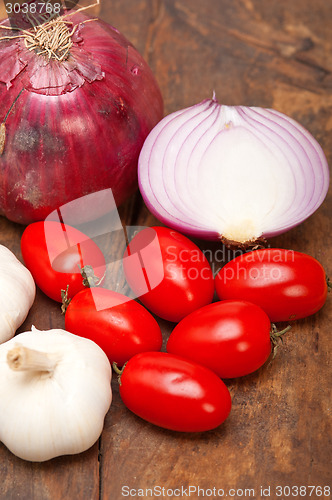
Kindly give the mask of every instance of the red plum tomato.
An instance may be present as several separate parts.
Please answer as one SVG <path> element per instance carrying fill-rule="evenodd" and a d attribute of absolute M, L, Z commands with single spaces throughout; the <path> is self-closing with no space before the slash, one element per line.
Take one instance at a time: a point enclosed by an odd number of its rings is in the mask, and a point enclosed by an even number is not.
<path fill-rule="evenodd" d="M 214 371 L 220 378 L 231 378 L 243 376 L 254 372 L 266 362 L 271 352 L 270 328 L 271 329 L 270 321 L 266 313 L 257 305 L 244 301 L 237 301 L 225 300 L 208 305 L 192 313 L 182 320 L 173 330 L 169 337 L 167 344 L 167 352 L 185 357 L 195 362 L 200 363 Z"/>
<path fill-rule="evenodd" d="M 97 279 L 102 279 L 106 268 L 104 255 L 95 242 L 76 228 L 54 221 L 42 221 L 29 224 L 24 231 L 21 240 L 21 247 L 22 255 L 25 265 L 30 271 L 38 287 L 49 297 L 56 301 L 62 302 L 61 290 L 66 290 L 68 285 L 68 296 L 72 297 L 81 290 L 85 288 L 81 271 L 86 266 L 91 266 Z"/>
<path fill-rule="evenodd" d="M 188 238 L 177 232 L 165 227 L 152 227 L 143 229 L 132 239 L 125 252 L 123 260 L 123 266 L 126 279 L 130 287 L 143 304 L 151 311 L 159 317 L 176 323 L 193 311 L 211 302 L 214 294 L 214 279 L 210 265 L 202 251 Z"/>
<path fill-rule="evenodd" d="M 222 268 L 215 278 L 216 291 L 220 299 L 241 299 L 250 301 L 260 306 L 268 315 L 272 322 L 287 321 L 303 318 L 312 315 L 322 308 L 326 300 L 328 288 L 325 271 L 321 264 L 311 256 L 291 250 L 269 248 L 250 252 L 237 257 Z"/>
<path fill-rule="evenodd" d="M 202 432 L 218 427 L 229 415 L 231 408 L 231 397 L 226 385 L 210 370 L 196 363 L 178 356 L 162 352 L 148 352 L 133 356 L 125 366 L 120 379 L 120 395 L 126 407 L 138 416 L 155 425 L 172 430 L 186 432 Z"/>
<path fill-rule="evenodd" d="M 137 353 L 148 351 L 160 351 L 162 344 L 162 336 L 160 328 L 156 320 L 143 306 L 121 294 L 104 288 L 87 288 L 74 296 L 67 308 L 65 316 L 65 327 L 67 331 L 92 340 L 102 348 L 111 362 L 116 362 L 120 367 Z"/>

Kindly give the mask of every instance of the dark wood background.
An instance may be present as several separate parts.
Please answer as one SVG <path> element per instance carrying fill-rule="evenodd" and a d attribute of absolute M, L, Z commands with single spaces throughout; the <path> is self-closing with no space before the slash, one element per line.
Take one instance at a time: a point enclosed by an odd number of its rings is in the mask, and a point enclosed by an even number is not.
<path fill-rule="evenodd" d="M 122 498 L 122 487 L 127 486 L 134 489 L 155 487 L 176 488 L 192 485 L 204 488 L 243 489 L 255 489 L 255 499 L 262 498 L 260 487 L 271 487 L 271 498 L 285 498 L 287 494 L 277 497 L 275 486 L 327 485 L 330 480 L 331 429 L 329 420 L 331 373 L 329 363 L 332 316 L 331 294 L 324 308 L 314 316 L 295 323 L 276 359 L 252 375 L 227 382 L 233 399 L 232 414 L 223 426 L 211 432 L 188 435 L 161 430 L 132 415 L 121 402 L 115 376 L 112 383 L 114 397 L 101 438 L 91 449 L 81 455 L 57 458 L 42 464 L 29 463 L 16 458 L 1 443 L 0 448 L 0 499 L 38 500 L 89 499 L 117 500 Z M 332 159 L 332 31 L 332 2 L 325 0 L 158 0 L 101 0 L 100 17 L 114 25 L 130 39 L 150 64 L 162 89 L 166 114 L 212 96 L 214 90 L 220 103 L 272 107 L 300 121 L 320 142 L 330 163 Z M 307 222 L 270 242 L 272 246 L 304 251 L 317 258 L 332 276 L 331 231 L 332 191 L 324 204 Z M 20 331 L 29 330 L 32 324 L 41 329 L 65 326 L 58 305 L 38 291 L 35 303 Z M 120 209 L 124 224 L 150 225 L 158 222 L 148 213 L 138 194 Z M 24 228 L 0 217 L 0 242 L 8 246 L 20 258 L 20 237 Z M 166 341 L 173 325 L 160 321 Z M 121 242 L 106 242 L 114 253 L 121 250 Z M 216 250 L 217 246 L 200 241 L 200 247 Z M 240 490 L 233 498 L 241 498 Z"/>

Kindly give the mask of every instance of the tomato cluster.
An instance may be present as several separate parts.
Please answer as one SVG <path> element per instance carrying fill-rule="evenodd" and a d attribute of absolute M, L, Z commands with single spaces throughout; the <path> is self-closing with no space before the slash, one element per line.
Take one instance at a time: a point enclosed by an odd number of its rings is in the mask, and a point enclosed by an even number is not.
<path fill-rule="evenodd" d="M 57 222 L 39 222 L 26 227 L 21 242 L 23 259 L 42 291 L 54 300 L 62 301 L 66 294 L 65 326 L 67 331 L 93 340 L 104 350 L 119 376 L 121 397 L 125 405 L 137 415 L 154 424 L 172 430 L 191 432 L 202 432 L 217 427 L 227 418 L 231 409 L 230 393 L 222 380 L 247 375 L 259 369 L 268 359 L 278 335 L 272 322 L 289 321 L 314 314 L 325 304 L 328 287 L 324 270 L 317 260 L 302 253 L 279 249 L 254 250 L 234 259 L 224 266 L 214 279 L 211 267 L 204 254 L 191 240 L 176 231 L 163 227 L 146 228 L 133 237 L 123 256 L 123 268 L 127 282 L 140 302 L 103 287 L 102 283 L 106 270 L 105 258 L 95 242 L 76 229 Z M 166 352 L 162 352 L 162 334 L 156 316 L 175 323 L 166 345 Z M 213 303 L 215 290 L 219 299 Z"/>

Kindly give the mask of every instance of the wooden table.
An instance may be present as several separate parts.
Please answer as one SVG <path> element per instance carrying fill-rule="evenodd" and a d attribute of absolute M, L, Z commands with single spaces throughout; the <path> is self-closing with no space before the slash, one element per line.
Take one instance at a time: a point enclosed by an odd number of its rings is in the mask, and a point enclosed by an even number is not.
<path fill-rule="evenodd" d="M 289 496 L 288 486 L 323 486 L 329 484 L 331 427 L 329 420 L 331 373 L 329 366 L 332 308 L 330 295 L 324 308 L 314 316 L 295 323 L 276 359 L 252 375 L 227 382 L 233 401 L 232 415 L 220 428 L 203 434 L 189 435 L 166 431 L 151 425 L 131 414 L 120 400 L 116 376 L 112 383 L 114 397 L 101 438 L 89 451 L 77 456 L 58 458 L 42 464 L 25 462 L 15 457 L 1 443 L 0 448 L 0 499 L 40 500 L 89 499 L 118 500 L 133 488 L 131 498 L 158 498 L 158 488 L 153 496 L 139 489 L 161 487 L 161 498 L 185 498 L 189 486 L 200 488 L 213 499 L 213 487 L 235 498 L 264 498 L 260 488 L 270 488 L 270 498 L 293 498 L 296 490 Z M 162 89 L 166 114 L 212 96 L 213 90 L 221 103 L 272 107 L 300 121 L 320 142 L 331 164 L 332 158 L 331 132 L 332 128 L 332 3 L 325 0 L 270 0 L 102 0 L 100 16 L 123 32 L 136 46 L 150 64 Z M 319 210 L 302 225 L 270 241 L 272 246 L 304 251 L 317 258 L 332 276 L 331 231 L 332 191 Z M 20 331 L 29 330 L 32 324 L 43 329 L 65 326 L 58 305 L 38 291 L 35 303 Z M 158 223 L 149 213 L 138 194 L 120 209 L 124 225 L 147 225 Z M 20 257 L 20 238 L 24 227 L 0 218 L 0 240 Z M 173 325 L 160 321 L 165 341 Z M 216 245 L 198 241 L 201 248 L 217 249 Z M 204 493 L 191 490 L 191 498 L 200 498 Z"/>

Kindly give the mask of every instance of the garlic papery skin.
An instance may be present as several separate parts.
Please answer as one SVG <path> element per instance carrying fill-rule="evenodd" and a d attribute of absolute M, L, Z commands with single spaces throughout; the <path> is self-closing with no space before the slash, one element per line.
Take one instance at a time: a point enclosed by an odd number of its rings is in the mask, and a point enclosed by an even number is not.
<path fill-rule="evenodd" d="M 16 257 L 7 247 L 0 245 L 0 343 L 4 342 L 13 337 L 17 329 L 24 321 L 35 299 L 36 289 L 34 281 L 30 272 Z"/>
<path fill-rule="evenodd" d="M 112 372 L 108 358 L 99 346 L 90 340 L 59 329 L 40 331 L 33 327 L 31 332 L 23 332 L 0 346 L 0 439 L 12 453 L 25 460 L 36 462 L 42 462 L 58 456 L 80 453 L 90 448 L 98 439 L 103 429 L 104 419 L 112 400 L 111 382 Z"/>

